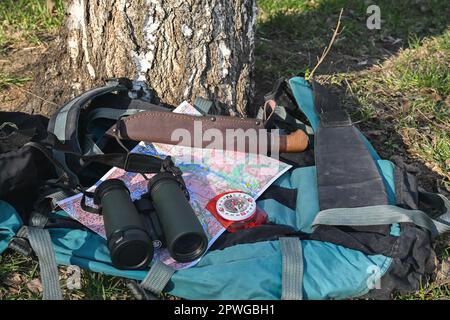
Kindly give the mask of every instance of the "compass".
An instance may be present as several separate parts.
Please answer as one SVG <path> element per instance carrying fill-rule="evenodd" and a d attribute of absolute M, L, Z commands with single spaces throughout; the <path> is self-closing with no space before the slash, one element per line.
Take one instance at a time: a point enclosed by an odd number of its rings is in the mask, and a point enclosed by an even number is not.
<path fill-rule="evenodd" d="M 243 192 L 236 191 L 234 192 L 230 192 L 222 195 L 217 199 L 216 206 L 216 210 L 219 215 L 224 219 L 230 221 L 243 221 L 251 218 L 255 215 L 256 211 L 256 203 L 254 199 L 249 195 Z"/>
<path fill-rule="evenodd" d="M 255 227 L 267 222 L 267 214 L 262 209 L 258 207 L 254 198 L 250 195 L 241 191 L 230 191 L 218 195 L 209 201 L 205 208 L 219 221 L 225 229 L 230 232 L 235 232 L 241 230 Z"/>

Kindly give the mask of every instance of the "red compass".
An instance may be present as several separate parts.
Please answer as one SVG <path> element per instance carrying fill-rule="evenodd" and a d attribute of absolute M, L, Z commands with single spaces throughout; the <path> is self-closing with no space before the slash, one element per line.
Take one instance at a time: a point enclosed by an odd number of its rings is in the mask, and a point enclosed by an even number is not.
<path fill-rule="evenodd" d="M 231 191 L 219 195 L 214 198 L 208 203 L 206 207 L 229 232 L 232 232 L 257 226 L 266 222 L 267 218 L 267 214 L 261 209 L 257 207 L 255 199 L 245 192 L 239 191 Z"/>

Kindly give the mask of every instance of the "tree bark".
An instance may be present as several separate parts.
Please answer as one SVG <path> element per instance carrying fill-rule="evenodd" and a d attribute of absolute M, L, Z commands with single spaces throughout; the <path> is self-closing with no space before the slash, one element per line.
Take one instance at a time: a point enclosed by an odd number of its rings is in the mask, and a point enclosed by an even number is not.
<path fill-rule="evenodd" d="M 100 0 L 96 1 L 80 0 L 70 0 L 66 5 L 67 13 L 58 48 L 49 51 L 45 69 L 39 76 L 36 93 L 44 94 L 55 102 L 60 103 L 91 87 L 102 83 L 102 79 L 110 77 L 128 77 L 136 80 L 145 81 L 163 103 L 177 105 L 184 100 L 192 101 L 198 96 L 212 100 L 226 113 L 245 115 L 253 94 L 254 40 L 257 9 L 255 0 Z M 38 110 L 47 113 L 56 106 L 48 104 Z"/>

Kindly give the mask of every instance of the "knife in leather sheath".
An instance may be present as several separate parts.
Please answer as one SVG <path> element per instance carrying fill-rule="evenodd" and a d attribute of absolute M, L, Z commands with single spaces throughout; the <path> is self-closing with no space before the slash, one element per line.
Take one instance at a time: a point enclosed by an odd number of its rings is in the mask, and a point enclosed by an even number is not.
<path fill-rule="evenodd" d="M 160 111 L 146 111 L 120 119 L 114 129 L 114 133 L 109 130 L 108 135 L 116 133 L 120 139 L 170 144 L 191 147 L 219 149 L 255 153 L 273 154 L 275 152 L 301 152 L 305 150 L 308 144 L 308 137 L 302 130 L 298 130 L 288 135 L 279 135 L 265 129 L 265 122 L 257 119 L 226 116 L 198 116 Z M 222 140 L 222 144 L 215 140 L 219 135 Z"/>

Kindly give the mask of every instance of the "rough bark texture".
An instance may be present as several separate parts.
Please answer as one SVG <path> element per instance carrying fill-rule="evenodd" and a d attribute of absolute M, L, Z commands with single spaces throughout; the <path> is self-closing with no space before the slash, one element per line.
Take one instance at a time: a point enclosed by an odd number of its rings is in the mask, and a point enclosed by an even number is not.
<path fill-rule="evenodd" d="M 41 87 L 35 91 L 55 102 L 61 103 L 88 88 L 102 83 L 102 79 L 109 77 L 129 77 L 136 80 L 146 81 L 162 102 L 176 106 L 183 100 L 193 100 L 198 96 L 213 100 L 225 111 L 235 115 L 236 110 L 240 115 L 245 115 L 247 107 L 252 98 L 253 85 L 252 78 L 254 59 L 254 40 L 256 16 L 256 0 L 105 0 L 92 1 L 84 0 L 69 0 L 66 7 L 67 14 L 58 48 L 49 50 L 47 64 L 44 70 L 39 77 Z M 46 103 L 35 111 L 48 113 L 56 106 Z"/>

